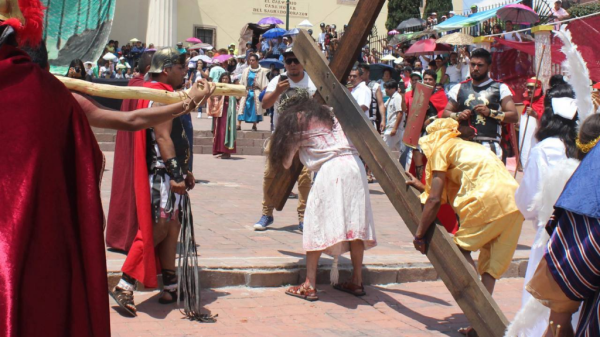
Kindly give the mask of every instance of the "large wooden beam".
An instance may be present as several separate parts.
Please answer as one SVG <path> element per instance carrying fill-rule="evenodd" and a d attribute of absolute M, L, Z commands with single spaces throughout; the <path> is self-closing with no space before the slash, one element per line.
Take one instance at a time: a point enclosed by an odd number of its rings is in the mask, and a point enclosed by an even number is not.
<path fill-rule="evenodd" d="M 341 81 L 347 77 L 357 59 L 363 45 L 364 46 L 374 24 L 386 0 L 360 0 L 355 9 L 348 26 L 344 33 L 335 56 L 330 65 L 330 69 L 336 78 Z M 290 170 L 288 171 L 281 171 L 277 173 L 267 191 L 267 193 L 278 211 L 282 210 L 303 168 L 297 156 Z"/>
<path fill-rule="evenodd" d="M 301 32 L 296 38 L 293 48 L 295 54 L 308 73 L 327 104 L 331 106 L 340 124 L 348 137 L 358 150 L 362 158 L 373 172 L 389 199 L 413 234 L 416 232 L 421 216 L 422 207 L 416 191 L 406 185 L 407 177 L 397 160 L 393 159 L 391 153 L 351 95 L 347 88 L 340 83 L 327 65 L 326 61 L 305 32 Z M 427 256 L 456 301 L 480 336 L 500 337 L 504 335 L 508 321 L 493 299 L 484 287 L 474 269 L 466 260 L 444 228 L 437 222 L 426 235 L 429 246 Z"/>

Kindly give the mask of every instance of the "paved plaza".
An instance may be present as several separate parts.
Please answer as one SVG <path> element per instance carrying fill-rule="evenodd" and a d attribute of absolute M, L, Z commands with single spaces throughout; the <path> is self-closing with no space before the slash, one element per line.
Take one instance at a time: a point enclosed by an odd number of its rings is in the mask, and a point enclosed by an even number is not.
<path fill-rule="evenodd" d="M 466 319 L 441 281 L 435 281 L 436 275 L 426 257 L 414 250 L 411 234 L 377 183 L 369 184 L 379 246 L 365 253 L 365 268 L 372 271 L 366 275 L 371 284 L 393 283 L 389 285 L 374 285 L 367 287 L 367 296 L 359 299 L 334 290 L 328 285 L 320 285 L 320 301 L 311 303 L 284 295 L 284 285 L 297 283 L 303 277 L 304 255 L 302 248 L 302 235 L 297 229 L 297 200 L 290 199 L 282 212 L 275 212 L 275 222 L 266 232 L 255 232 L 252 226 L 261 217 L 262 185 L 265 157 L 233 155 L 231 160 L 221 160 L 209 155 L 195 154 L 194 171 L 197 179 L 203 180 L 190 193 L 193 205 L 195 233 L 200 255 L 199 262 L 203 269 L 201 276 L 204 287 L 202 305 L 220 318 L 216 324 L 200 324 L 184 320 L 175 306 L 163 306 L 156 303 L 158 291 L 136 292 L 136 299 L 140 313 L 136 319 L 125 318 L 112 301 L 111 320 L 114 336 L 284 336 L 418 336 L 441 335 L 458 336 L 456 330 L 466 324 Z M 519 308 L 522 285 L 522 278 L 508 278 L 500 281 L 494 297 L 510 319 Z M 534 233 L 531 223 L 525 222 L 512 267 L 506 275 L 513 277 L 523 273 Z M 106 214 L 108 211 L 113 161 L 113 152 L 105 152 L 107 163 L 102 185 L 102 198 Z M 125 258 L 123 254 L 107 251 L 108 269 L 114 282 Z M 210 129 L 210 120 L 194 118 L 195 130 Z M 341 270 L 350 268 L 350 260 L 347 254 L 340 259 Z M 324 255 L 320 260 L 324 268 L 329 267 L 332 258 Z M 261 123 L 258 130 L 265 130 L 269 124 Z M 380 271 L 392 271 L 391 277 Z"/>

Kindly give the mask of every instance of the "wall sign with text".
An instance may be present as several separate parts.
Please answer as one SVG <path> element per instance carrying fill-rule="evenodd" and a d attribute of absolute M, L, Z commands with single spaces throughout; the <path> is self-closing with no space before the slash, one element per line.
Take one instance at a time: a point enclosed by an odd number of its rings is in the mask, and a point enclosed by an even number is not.
<path fill-rule="evenodd" d="M 287 9 L 287 0 L 257 0 L 257 6 L 253 8 L 253 14 L 258 14 L 268 16 L 281 16 L 285 17 Z M 308 3 L 304 0 L 290 0 L 290 16 L 295 17 L 308 17 Z"/>

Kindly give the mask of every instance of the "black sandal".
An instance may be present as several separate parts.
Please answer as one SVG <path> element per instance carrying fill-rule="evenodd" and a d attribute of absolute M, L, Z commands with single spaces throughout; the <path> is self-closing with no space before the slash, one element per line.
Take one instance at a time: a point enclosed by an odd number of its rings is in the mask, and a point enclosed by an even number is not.
<path fill-rule="evenodd" d="M 166 269 L 162 269 L 163 286 L 164 286 L 163 290 L 163 294 L 169 294 L 171 299 L 166 299 L 161 296 L 157 301 L 161 304 L 171 304 L 176 302 L 178 294 L 177 283 L 177 276 L 175 271 Z"/>
<path fill-rule="evenodd" d="M 137 316 L 137 309 L 135 305 L 134 300 L 133 291 L 130 291 L 115 287 L 112 292 L 109 288 L 109 293 L 113 299 L 117 302 L 117 304 L 133 317 Z"/>

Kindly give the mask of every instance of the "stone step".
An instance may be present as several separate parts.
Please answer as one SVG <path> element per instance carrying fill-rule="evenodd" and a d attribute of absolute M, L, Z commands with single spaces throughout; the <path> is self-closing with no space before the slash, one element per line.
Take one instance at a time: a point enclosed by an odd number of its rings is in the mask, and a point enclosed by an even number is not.
<path fill-rule="evenodd" d="M 263 155 L 265 143 L 272 133 L 268 131 L 238 131 L 236 142 L 236 155 Z M 212 154 L 213 135 L 211 131 L 199 130 L 194 130 L 194 154 Z M 114 151 L 116 138 L 116 131 L 110 129 L 92 128 L 102 151 Z"/>
<path fill-rule="evenodd" d="M 200 271 L 201 288 L 215 288 L 239 286 L 252 287 L 277 287 L 302 283 L 306 277 L 306 270 L 304 266 L 299 265 L 287 267 L 283 265 L 279 267 L 271 268 L 258 267 L 254 268 L 235 268 L 231 269 L 225 268 L 203 267 Z M 383 285 L 387 284 L 432 281 L 439 280 L 438 276 L 431 264 L 426 263 L 422 264 L 406 264 L 386 266 L 382 265 L 364 265 L 363 270 L 363 285 Z M 502 278 L 524 277 L 527 267 L 528 259 L 514 259 L 509 268 Z M 317 276 L 317 284 L 330 284 L 330 264 L 319 265 Z M 351 278 L 351 265 L 340 264 L 339 269 L 339 280 L 345 280 Z M 117 284 L 121 276 L 121 272 L 111 271 L 109 267 L 108 277 L 111 288 Z M 138 283 L 138 290 L 143 290 L 142 286 Z"/>

